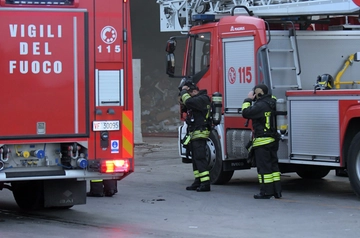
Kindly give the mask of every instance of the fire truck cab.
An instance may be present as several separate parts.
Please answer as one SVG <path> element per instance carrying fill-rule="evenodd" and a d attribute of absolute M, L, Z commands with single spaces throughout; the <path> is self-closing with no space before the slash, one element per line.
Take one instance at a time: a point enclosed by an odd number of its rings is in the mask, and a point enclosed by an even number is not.
<path fill-rule="evenodd" d="M 195 0 L 191 1 L 171 0 L 158 0 L 160 7 L 161 31 L 179 31 L 186 34 L 172 37 L 167 44 L 167 74 L 171 77 L 177 77 L 191 79 L 201 88 L 206 88 L 211 97 L 214 93 L 222 94 L 222 116 L 220 124 L 215 124 L 208 141 L 208 160 L 212 184 L 224 184 L 232 178 L 234 171 L 254 167 L 247 160 L 248 153 L 245 147 L 252 137 L 251 127 L 241 115 L 242 102 L 257 83 L 265 83 L 277 100 L 277 129 L 281 136 L 278 153 L 281 173 L 296 172 L 300 177 L 316 179 L 325 177 L 330 170 L 347 171 L 354 192 L 360 197 L 360 92 L 359 85 L 360 61 L 359 1 L 331 1 L 325 0 L 303 1 L 237 1 Z M 181 75 L 175 75 L 175 60 L 174 49 L 182 38 L 186 39 L 184 62 Z M 189 162 L 181 140 L 186 133 L 186 124 L 179 127 L 179 153 L 184 162 Z"/>

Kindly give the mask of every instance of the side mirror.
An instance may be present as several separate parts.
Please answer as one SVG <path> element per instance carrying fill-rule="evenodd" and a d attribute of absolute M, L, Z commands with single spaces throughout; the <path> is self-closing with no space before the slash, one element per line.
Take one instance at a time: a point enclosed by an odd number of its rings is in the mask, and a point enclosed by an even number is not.
<path fill-rule="evenodd" d="M 173 53 L 175 51 L 176 47 L 176 40 L 171 38 L 167 41 L 166 46 L 166 47 L 165 51 L 169 53 Z"/>
<path fill-rule="evenodd" d="M 167 56 L 167 61 L 166 72 L 170 77 L 174 77 L 175 71 L 175 55 L 172 53 L 168 53 Z"/>

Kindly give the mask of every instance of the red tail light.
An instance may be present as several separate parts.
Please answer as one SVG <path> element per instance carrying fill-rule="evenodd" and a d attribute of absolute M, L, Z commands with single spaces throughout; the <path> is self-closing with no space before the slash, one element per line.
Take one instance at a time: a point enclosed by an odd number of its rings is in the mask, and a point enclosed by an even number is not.
<path fill-rule="evenodd" d="M 129 161 L 126 159 L 122 159 L 120 160 L 110 160 L 102 161 L 101 168 L 101 173 L 111 173 L 124 172 L 128 172 L 129 170 Z"/>

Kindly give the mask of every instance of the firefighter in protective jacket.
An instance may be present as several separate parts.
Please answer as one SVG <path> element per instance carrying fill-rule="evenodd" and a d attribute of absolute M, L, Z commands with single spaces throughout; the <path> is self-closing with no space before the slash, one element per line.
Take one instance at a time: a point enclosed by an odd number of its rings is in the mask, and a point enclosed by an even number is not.
<path fill-rule="evenodd" d="M 254 195 L 254 199 L 268 199 L 273 196 L 276 198 L 281 198 L 280 170 L 279 170 L 277 153 L 278 147 L 278 140 L 275 122 L 276 98 L 268 93 L 268 88 L 265 84 L 260 84 L 254 87 L 254 91 L 249 92 L 248 97 L 244 101 L 242 107 L 242 113 L 243 117 L 252 120 L 253 132 L 254 138 L 252 142 L 252 147 L 249 149 L 253 150 L 254 155 L 257 168 L 259 182 L 260 184 L 260 193 Z M 251 104 L 255 101 L 254 105 Z"/>
<path fill-rule="evenodd" d="M 210 134 L 211 126 L 210 121 L 209 123 L 211 101 L 206 90 L 200 90 L 193 82 L 185 82 L 185 86 L 182 86 L 180 94 L 181 100 L 187 113 L 186 121 L 187 125 L 187 134 L 182 143 L 189 148 L 191 152 L 193 169 L 195 180 L 190 186 L 186 187 L 186 190 L 195 190 L 199 192 L 210 191 L 210 178 L 206 156 L 206 148 L 207 140 Z"/>

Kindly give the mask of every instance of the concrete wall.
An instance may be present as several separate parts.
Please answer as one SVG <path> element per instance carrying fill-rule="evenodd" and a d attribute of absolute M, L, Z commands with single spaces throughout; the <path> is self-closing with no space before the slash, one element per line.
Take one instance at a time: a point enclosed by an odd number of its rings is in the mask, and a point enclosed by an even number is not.
<path fill-rule="evenodd" d="M 141 130 L 143 135 L 158 133 L 162 134 L 167 133 L 175 133 L 180 122 L 179 118 L 179 109 L 177 101 L 179 79 L 170 79 L 165 73 L 166 58 L 165 45 L 170 36 L 175 35 L 179 35 L 179 33 L 160 33 L 159 6 L 155 0 L 130 0 L 133 41 L 133 59 L 141 59 L 141 86 L 140 90 L 141 106 Z"/>
<path fill-rule="evenodd" d="M 141 101 L 140 96 L 138 92 L 140 91 L 141 79 L 141 60 L 139 59 L 133 59 L 133 74 L 134 86 L 133 84 L 134 90 L 134 140 L 135 144 L 139 144 L 143 143 L 141 128 Z"/>

